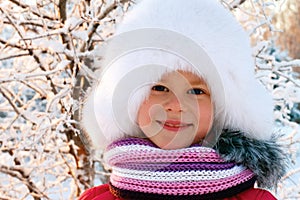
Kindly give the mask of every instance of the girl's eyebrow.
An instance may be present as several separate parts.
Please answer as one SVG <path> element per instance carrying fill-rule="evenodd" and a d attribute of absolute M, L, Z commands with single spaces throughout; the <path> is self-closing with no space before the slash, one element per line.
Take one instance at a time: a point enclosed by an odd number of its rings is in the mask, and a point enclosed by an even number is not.
<path fill-rule="evenodd" d="M 152 84 L 157 85 L 166 85 L 166 82 L 162 80 L 155 82 Z"/>
<path fill-rule="evenodd" d="M 196 79 L 198 80 L 194 79 L 196 80 L 192 80 L 189 82 L 193 85 L 207 85 L 205 81 L 202 79 Z"/>
<path fill-rule="evenodd" d="M 205 81 L 202 79 L 193 79 L 195 80 L 187 81 L 192 85 L 207 85 Z M 163 79 L 159 80 L 161 81 L 155 82 L 155 84 L 163 84 L 161 85 L 167 84 L 168 81 L 167 81 Z"/>

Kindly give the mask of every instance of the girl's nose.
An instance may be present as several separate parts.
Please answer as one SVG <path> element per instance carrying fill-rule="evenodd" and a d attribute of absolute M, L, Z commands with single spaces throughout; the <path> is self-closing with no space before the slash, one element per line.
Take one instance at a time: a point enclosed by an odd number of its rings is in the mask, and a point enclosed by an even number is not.
<path fill-rule="evenodd" d="M 183 110 L 182 103 L 176 95 L 172 94 L 166 99 L 166 101 L 164 107 L 167 112 L 182 112 Z"/>

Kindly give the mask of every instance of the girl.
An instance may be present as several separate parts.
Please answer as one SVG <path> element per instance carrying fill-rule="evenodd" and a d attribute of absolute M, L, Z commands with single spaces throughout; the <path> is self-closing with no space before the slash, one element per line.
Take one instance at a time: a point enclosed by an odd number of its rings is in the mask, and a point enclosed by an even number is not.
<path fill-rule="evenodd" d="M 98 50 L 98 54 L 102 59 L 96 65 L 102 66 L 99 81 L 90 94 L 83 109 L 82 124 L 95 150 L 105 149 L 104 156 L 105 163 L 112 169 L 110 183 L 89 189 L 81 195 L 80 200 L 141 199 L 252 199 L 267 200 L 276 199 L 269 191 L 260 188 L 273 188 L 285 172 L 285 156 L 272 131 L 272 104 L 270 96 L 256 81 L 253 75 L 253 61 L 247 36 L 231 14 L 215 0 L 163 0 L 144 0 L 127 15 L 119 26 L 115 37 L 103 46 L 105 51 Z"/>

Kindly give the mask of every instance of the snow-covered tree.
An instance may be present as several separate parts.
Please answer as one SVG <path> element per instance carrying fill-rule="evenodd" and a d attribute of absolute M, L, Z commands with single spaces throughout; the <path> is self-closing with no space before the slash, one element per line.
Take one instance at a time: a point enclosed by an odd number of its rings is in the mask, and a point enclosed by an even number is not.
<path fill-rule="evenodd" d="M 88 148 L 88 140 L 79 128 L 80 110 L 84 96 L 95 77 L 93 65 L 93 49 L 114 34 L 114 26 L 121 20 L 122 16 L 134 2 L 129 0 L 7 0 L 0 2 L 0 159 L 0 199 L 75 199 L 84 190 L 95 184 L 105 181 L 108 175 L 103 170 L 101 161 L 91 155 Z M 291 58 L 288 49 L 278 48 L 277 37 L 282 31 L 274 25 L 279 21 L 272 21 L 276 15 L 276 10 L 290 0 L 267 1 L 263 0 L 222 0 L 223 4 L 239 19 L 251 36 L 253 44 L 253 55 L 256 61 L 256 70 L 257 77 L 274 96 L 274 114 L 279 130 L 285 134 L 282 139 L 295 164 L 290 170 L 277 189 L 278 196 L 283 199 L 299 199 L 300 190 L 297 186 L 300 174 L 299 157 L 299 124 L 295 123 L 299 111 L 295 105 L 300 104 L 300 87 L 299 76 L 296 72 L 300 65 L 300 61 L 295 57 Z"/>
<path fill-rule="evenodd" d="M 112 34 L 113 26 L 126 10 L 130 4 L 130 0 L 112 1 L 105 1 L 97 0 L 91 1 L 75 0 L 71 1 L 61 0 L 50 0 L 24 1 L 9 0 L 0 2 L 0 71 L 0 183 L 0 199 L 74 199 L 85 189 L 93 185 L 93 164 L 80 136 L 78 124 L 80 103 L 89 83 L 93 76 L 93 70 L 86 65 L 90 62 L 89 56 L 95 45 L 100 43 Z"/>

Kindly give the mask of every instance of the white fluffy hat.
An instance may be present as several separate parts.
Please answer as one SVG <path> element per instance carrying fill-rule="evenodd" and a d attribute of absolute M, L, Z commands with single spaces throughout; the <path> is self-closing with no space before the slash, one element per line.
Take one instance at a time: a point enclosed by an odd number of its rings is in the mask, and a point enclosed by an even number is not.
<path fill-rule="evenodd" d="M 251 55 L 251 50 L 249 38 L 240 25 L 228 10 L 223 7 L 217 0 L 143 0 L 125 15 L 124 19 L 118 27 L 115 36 L 96 52 L 102 59 L 97 63 L 101 68 L 99 80 L 88 97 L 82 112 L 82 124 L 94 148 L 103 148 L 114 140 L 130 136 L 143 136 L 135 123 L 138 109 L 142 102 L 147 96 L 152 84 L 160 79 L 163 74 L 169 71 L 181 69 L 194 72 L 205 79 L 209 86 L 215 106 L 215 117 L 214 126 L 218 126 L 214 131 L 225 128 L 242 131 L 247 137 L 263 140 L 271 139 L 273 118 L 272 111 L 272 101 L 268 93 L 258 82 L 254 77 L 254 60 Z M 218 137 L 215 132 L 214 137 Z"/>

